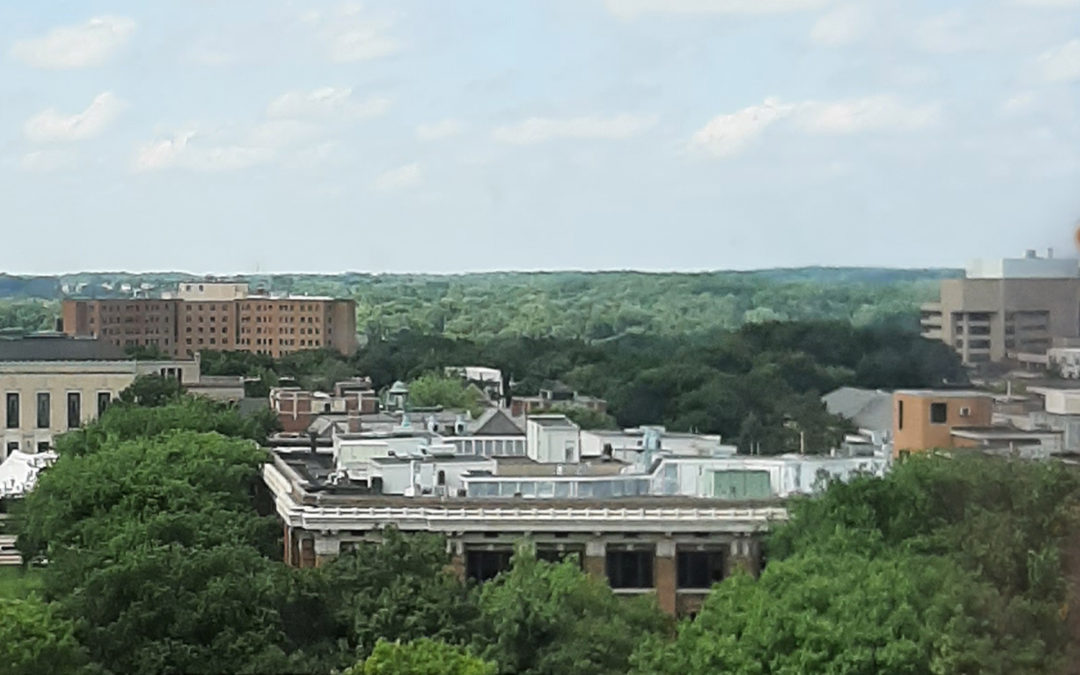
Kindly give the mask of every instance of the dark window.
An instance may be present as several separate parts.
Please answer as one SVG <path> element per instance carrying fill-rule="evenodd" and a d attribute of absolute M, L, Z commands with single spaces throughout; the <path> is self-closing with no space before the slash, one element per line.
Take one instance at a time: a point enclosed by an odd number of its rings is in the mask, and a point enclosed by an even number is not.
<path fill-rule="evenodd" d="M 724 564 L 723 553 L 716 551 L 677 551 L 677 588 L 706 589 L 723 580 L 724 576 Z"/>
<path fill-rule="evenodd" d="M 446 475 L 444 470 L 439 470 L 437 476 L 437 486 L 446 486 Z"/>
<path fill-rule="evenodd" d="M 49 442 L 43 442 L 45 441 L 37 443 L 37 452 L 41 453 L 42 452 L 47 452 L 50 450 L 50 446 Z"/>
<path fill-rule="evenodd" d="M 20 402 L 18 393 L 8 393 L 6 396 L 6 428 L 11 429 L 17 429 L 20 425 Z"/>
<path fill-rule="evenodd" d="M 947 404 L 939 402 L 937 403 L 931 403 L 930 410 L 930 420 L 932 424 L 945 424 L 947 421 Z"/>
<path fill-rule="evenodd" d="M 466 572 L 467 578 L 479 581 L 486 581 L 495 577 L 502 571 L 509 569 L 512 553 L 508 551 L 466 551 Z"/>
<path fill-rule="evenodd" d="M 904 422 L 904 405 L 902 400 L 898 402 L 898 410 L 897 414 L 898 424 L 898 429 L 902 430 Z"/>
<path fill-rule="evenodd" d="M 70 429 L 78 428 L 81 424 L 81 394 L 77 392 L 69 392 L 67 395 L 67 427 Z"/>
<path fill-rule="evenodd" d="M 7 442 L 7 451 L 10 455 L 11 452 L 19 450 L 19 442 L 17 441 Z"/>
<path fill-rule="evenodd" d="M 51 423 L 51 398 L 49 393 L 37 393 L 37 428 L 42 429 L 46 429 L 50 427 Z"/>
<path fill-rule="evenodd" d="M 111 403 L 112 398 L 110 392 L 99 392 L 97 395 L 97 415 L 100 417 L 106 410 Z"/>
<path fill-rule="evenodd" d="M 608 551 L 606 558 L 606 570 L 611 588 L 650 588 L 654 587 L 653 572 L 653 561 L 654 555 L 652 550 L 644 551 L 625 551 Z"/>

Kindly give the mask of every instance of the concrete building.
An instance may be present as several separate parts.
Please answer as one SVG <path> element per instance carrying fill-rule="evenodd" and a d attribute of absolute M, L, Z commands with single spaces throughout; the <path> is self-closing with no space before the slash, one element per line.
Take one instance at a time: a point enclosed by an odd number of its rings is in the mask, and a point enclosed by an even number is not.
<path fill-rule="evenodd" d="M 941 340 L 955 349 L 966 365 L 1000 361 L 1018 353 L 1045 354 L 1054 338 L 1074 338 L 1080 336 L 1080 269 L 1075 259 L 1055 259 L 1050 251 L 1045 259 L 1037 257 L 1034 251 L 1028 251 L 1024 258 L 975 261 L 969 264 L 964 278 L 941 281 L 940 302 L 923 305 L 921 320 L 923 336 Z"/>
<path fill-rule="evenodd" d="M 605 414 L 607 410 L 607 400 L 581 394 L 561 382 L 549 382 L 539 389 L 538 396 L 513 396 L 510 401 L 510 408 L 512 416 L 531 415 L 538 414 L 556 407 L 586 409 Z"/>
<path fill-rule="evenodd" d="M 894 409 L 893 414 L 894 423 L 893 434 L 894 456 L 912 452 L 921 452 L 934 449 L 956 447 L 953 435 L 954 429 L 969 427 L 988 427 L 992 424 L 993 406 L 993 397 L 986 393 L 971 391 L 934 390 L 900 390 L 893 394 Z"/>
<path fill-rule="evenodd" d="M 841 459 L 826 457 L 738 457 L 713 450 L 713 437 L 696 446 L 683 438 L 684 455 L 665 448 L 655 429 L 632 461 L 622 461 L 606 454 L 582 460 L 578 430 L 565 418 L 529 419 L 525 452 L 511 457 L 463 454 L 452 438 L 424 430 L 350 434 L 330 452 L 282 449 L 264 469 L 264 478 L 285 528 L 285 562 L 295 566 L 315 566 L 351 547 L 379 540 L 388 525 L 406 532 L 433 532 L 445 535 L 455 569 L 463 576 L 485 581 L 507 567 L 514 548 L 524 542 L 547 560 L 576 554 L 587 572 L 607 580 L 619 594 L 655 593 L 663 610 L 682 615 L 696 611 L 711 586 L 739 567 L 756 573 L 760 566 L 760 539 L 774 521 L 787 518 L 781 499 L 822 489 L 828 481 L 865 474 L 882 475 L 888 463 L 878 458 Z"/>
<path fill-rule="evenodd" d="M 296 351 L 327 348 L 349 355 L 357 350 L 355 301 L 329 298 L 251 293 L 245 283 L 204 282 L 181 284 L 177 292 L 157 299 L 140 298 L 95 300 L 68 299 L 63 302 L 62 315 L 63 330 L 71 336 L 96 337 L 121 347 L 135 346 L 155 348 L 172 357 L 190 357 L 203 350 L 256 352 L 276 357 Z"/>
<path fill-rule="evenodd" d="M 848 387 L 841 387 L 823 396 L 822 399 L 828 412 L 848 419 L 856 426 L 857 433 L 846 437 L 842 449 L 845 454 L 852 455 L 865 453 L 892 456 L 893 416 L 893 396 L 889 392 Z"/>
<path fill-rule="evenodd" d="M 369 378 L 356 378 L 336 383 L 333 392 L 308 391 L 295 387 L 272 388 L 269 396 L 271 408 L 277 416 L 283 431 L 287 433 L 307 433 L 312 424 L 317 417 L 331 415 L 345 419 L 358 418 L 352 428 L 359 430 L 359 416 L 377 413 L 379 406 L 378 396 Z"/>
<path fill-rule="evenodd" d="M 141 375 L 157 374 L 175 378 L 186 384 L 199 385 L 199 361 L 139 361 L 126 357 L 118 347 L 96 340 L 52 334 L 0 339 L 0 395 L 4 401 L 1 458 L 16 450 L 29 453 L 45 451 L 52 447 L 55 436 L 90 422 L 103 412 L 118 394 Z"/>

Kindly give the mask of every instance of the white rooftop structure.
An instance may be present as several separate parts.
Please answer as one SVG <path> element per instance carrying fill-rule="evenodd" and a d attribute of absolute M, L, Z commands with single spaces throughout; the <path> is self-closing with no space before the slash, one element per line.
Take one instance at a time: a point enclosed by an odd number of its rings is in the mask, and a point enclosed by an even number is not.
<path fill-rule="evenodd" d="M 55 452 L 25 453 L 14 449 L 0 465 L 0 497 L 21 497 L 32 490 L 42 469 L 52 465 L 58 457 Z"/>
<path fill-rule="evenodd" d="M 1056 279 L 1080 277 L 1080 261 L 1073 258 L 1054 258 L 1052 249 L 1047 252 L 1047 257 L 1038 257 L 1034 250 L 1028 250 L 1023 258 L 978 259 L 970 261 L 966 267 L 966 278 L 971 279 Z"/>

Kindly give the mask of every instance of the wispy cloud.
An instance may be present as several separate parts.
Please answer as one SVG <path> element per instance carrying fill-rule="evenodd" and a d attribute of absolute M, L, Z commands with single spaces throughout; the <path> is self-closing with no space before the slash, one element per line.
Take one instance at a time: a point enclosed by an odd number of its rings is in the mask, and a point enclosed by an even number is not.
<path fill-rule="evenodd" d="M 347 3 L 328 11 L 310 11 L 302 17 L 304 22 L 314 27 L 317 39 L 323 44 L 330 59 L 336 62 L 361 62 L 385 57 L 401 51 L 403 44 L 392 32 L 396 22 L 391 18 L 372 13 L 361 4 Z"/>
<path fill-rule="evenodd" d="M 870 11 L 866 5 L 849 4 L 840 6 L 826 13 L 816 21 L 811 31 L 811 38 L 815 43 L 827 46 L 841 46 L 853 44 L 864 39 L 873 21 Z"/>
<path fill-rule="evenodd" d="M 41 37 L 16 41 L 11 49 L 12 57 L 34 67 L 53 69 L 81 68 L 101 65 L 106 62 L 125 45 L 135 30 L 136 24 L 131 18 L 116 16 L 101 16 L 93 18 L 82 25 L 58 27 Z"/>
<path fill-rule="evenodd" d="M 273 119 L 328 119 L 333 118 L 354 120 L 372 117 L 383 114 L 389 110 L 391 103 L 389 98 L 381 96 L 370 96 L 362 100 L 357 100 L 353 95 L 353 89 L 346 87 L 322 87 L 311 90 L 286 92 L 271 102 L 267 109 L 267 117 Z"/>
<path fill-rule="evenodd" d="M 637 136 L 654 126 L 657 121 L 657 117 L 625 114 L 609 117 L 597 117 L 593 116 L 570 118 L 551 118 L 533 117 L 515 124 L 498 127 L 493 131 L 493 137 L 496 141 L 511 144 L 532 144 L 561 139 L 598 140 L 620 140 Z"/>
<path fill-rule="evenodd" d="M 85 110 L 75 114 L 65 115 L 52 108 L 43 111 L 28 119 L 23 126 L 24 137 L 34 142 L 54 142 L 86 140 L 98 136 L 111 124 L 124 108 L 124 103 L 110 92 L 103 92 L 94 98 Z"/>
<path fill-rule="evenodd" d="M 274 156 L 270 149 L 263 147 L 216 143 L 209 139 L 204 139 L 197 130 L 186 130 L 178 133 L 171 137 L 157 140 L 144 144 L 137 149 L 133 164 L 135 170 L 141 172 L 175 168 L 212 172 L 219 171 L 229 171 L 248 168 L 268 161 Z"/>
<path fill-rule="evenodd" d="M 412 187 L 418 185 L 422 179 L 422 169 L 418 163 L 413 163 L 386 171 L 379 175 L 374 182 L 373 187 L 379 191 L 392 191 Z"/>
<path fill-rule="evenodd" d="M 459 121 L 452 119 L 447 119 L 437 122 L 418 125 L 415 130 L 415 137 L 421 141 L 431 141 L 440 140 L 460 134 L 462 130 L 462 125 Z"/>
<path fill-rule="evenodd" d="M 68 150 L 54 149 L 44 149 L 27 152 L 21 157 L 19 166 L 23 171 L 35 173 L 44 173 L 74 168 L 76 164 L 76 156 Z"/>
<path fill-rule="evenodd" d="M 838 135 L 872 132 L 908 132 L 926 128 L 939 122 L 940 112 L 938 104 L 910 105 L 890 95 L 880 95 L 861 98 L 836 101 L 807 101 L 786 103 L 774 98 L 767 99 L 762 103 L 715 117 L 692 136 L 690 145 L 718 157 L 730 157 L 738 154 L 764 133 L 770 127 L 783 120 L 804 133 Z"/>
<path fill-rule="evenodd" d="M 1047 51 L 1040 55 L 1037 61 L 1037 66 L 1043 80 L 1050 83 L 1066 83 L 1080 80 L 1080 39 L 1074 39 L 1061 46 Z"/>
<path fill-rule="evenodd" d="M 684 14 L 750 14 L 779 13 L 812 9 L 827 5 L 830 0 L 606 0 L 605 5 L 610 12 L 618 16 L 632 18 L 642 14 L 657 13 Z"/>

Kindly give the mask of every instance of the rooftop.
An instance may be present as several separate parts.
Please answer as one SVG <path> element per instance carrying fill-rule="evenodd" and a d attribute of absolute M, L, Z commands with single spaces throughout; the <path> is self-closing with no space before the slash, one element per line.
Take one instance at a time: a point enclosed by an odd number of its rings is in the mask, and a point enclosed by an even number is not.
<path fill-rule="evenodd" d="M 122 349 L 110 343 L 89 338 L 73 337 L 56 333 L 38 333 L 27 335 L 0 337 L 0 361 L 134 361 Z"/>
<path fill-rule="evenodd" d="M 904 390 L 897 390 L 895 394 L 910 396 L 915 396 L 929 398 L 993 398 L 992 394 L 984 391 L 970 390 L 932 389 L 906 389 Z"/>
<path fill-rule="evenodd" d="M 569 418 L 564 415 L 535 415 L 527 417 L 527 421 L 536 423 L 545 428 L 556 428 L 575 429 L 578 427 Z"/>

